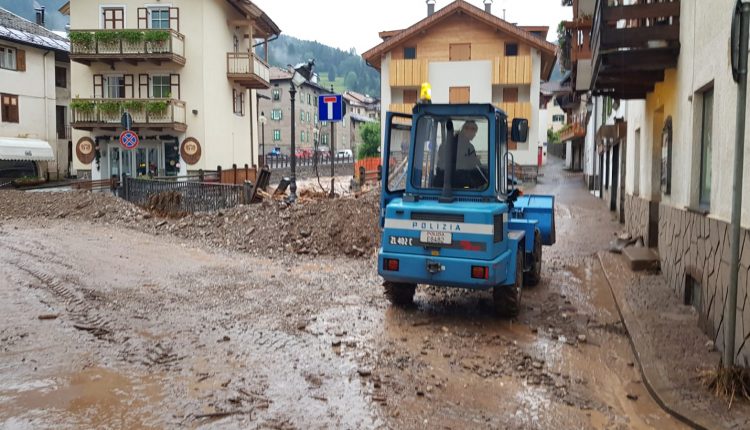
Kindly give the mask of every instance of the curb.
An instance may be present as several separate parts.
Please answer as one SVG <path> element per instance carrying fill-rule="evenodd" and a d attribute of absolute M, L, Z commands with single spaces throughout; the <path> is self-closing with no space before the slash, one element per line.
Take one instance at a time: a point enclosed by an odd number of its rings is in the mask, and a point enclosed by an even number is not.
<path fill-rule="evenodd" d="M 596 254 L 611 293 L 621 321 L 626 329 L 628 339 L 645 386 L 653 399 L 660 407 L 681 422 L 695 429 L 702 430 L 708 430 L 708 428 L 698 423 L 668 404 L 652 384 L 648 374 L 644 371 L 644 367 L 641 360 L 641 356 L 631 335 L 631 329 L 623 313 L 623 307 L 627 307 L 626 312 L 630 313 L 630 309 L 626 303 L 621 304 L 613 288 L 609 275 L 605 269 L 605 265 L 601 256 L 601 252 L 597 252 Z"/>

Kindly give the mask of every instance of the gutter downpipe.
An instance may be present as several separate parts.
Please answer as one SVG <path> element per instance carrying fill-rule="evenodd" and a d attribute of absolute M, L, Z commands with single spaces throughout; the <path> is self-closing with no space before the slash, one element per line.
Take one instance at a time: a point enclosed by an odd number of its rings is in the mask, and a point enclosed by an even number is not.
<path fill-rule="evenodd" d="M 723 360 L 723 367 L 734 367 L 738 280 L 739 262 L 740 232 L 743 177 L 745 121 L 746 109 L 748 64 L 748 41 L 750 22 L 750 2 L 746 0 L 741 0 L 740 38 L 739 42 L 738 87 L 736 118 L 737 125 L 734 152 L 734 164 L 732 197 L 731 228 L 730 279 L 726 307 L 727 321 Z"/>

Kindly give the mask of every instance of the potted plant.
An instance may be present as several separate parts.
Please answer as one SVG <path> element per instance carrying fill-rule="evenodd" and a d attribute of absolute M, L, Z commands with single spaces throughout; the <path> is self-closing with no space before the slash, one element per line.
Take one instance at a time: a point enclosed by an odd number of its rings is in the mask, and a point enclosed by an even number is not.
<path fill-rule="evenodd" d="M 79 121 L 90 120 L 95 109 L 96 104 L 90 100 L 83 100 L 76 98 L 71 101 L 69 108 L 74 112 L 74 117 L 73 121 Z"/>
<path fill-rule="evenodd" d="M 86 31 L 70 31 L 69 38 L 72 45 L 72 49 L 74 53 L 89 53 L 93 52 L 95 38 L 93 33 Z"/>
<path fill-rule="evenodd" d="M 169 31 L 163 30 L 151 30 L 144 33 L 144 39 L 146 43 L 147 52 L 154 53 L 158 53 L 167 52 L 167 43 L 171 37 Z"/>
<path fill-rule="evenodd" d="M 126 110 L 131 113 L 140 113 L 144 111 L 146 104 L 145 102 L 138 100 L 128 100 L 123 103 L 122 107 Z"/>
<path fill-rule="evenodd" d="M 103 51 L 108 52 L 120 52 L 120 31 L 108 30 L 102 30 L 95 33 L 95 38 L 99 52 Z"/>
<path fill-rule="evenodd" d="M 143 47 L 144 35 L 143 31 L 135 30 L 120 30 L 120 39 L 122 40 L 124 48 L 123 51 L 130 52 L 142 52 Z"/>
<path fill-rule="evenodd" d="M 103 120 L 109 120 L 118 119 L 122 109 L 122 103 L 118 101 L 103 101 L 98 104 L 98 108 Z"/>
<path fill-rule="evenodd" d="M 162 117 L 166 114 L 168 107 L 168 103 L 165 101 L 151 101 L 146 104 L 146 111 L 150 118 L 158 118 Z"/>

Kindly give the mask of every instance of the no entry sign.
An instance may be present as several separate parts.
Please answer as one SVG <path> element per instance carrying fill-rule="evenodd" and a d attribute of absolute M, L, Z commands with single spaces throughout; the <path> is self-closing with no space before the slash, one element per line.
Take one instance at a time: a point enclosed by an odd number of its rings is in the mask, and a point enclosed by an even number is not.
<path fill-rule="evenodd" d="M 130 130 L 126 130 L 121 133 L 119 140 L 120 145 L 126 150 L 130 150 L 134 149 L 138 146 L 139 142 L 139 138 L 135 132 Z"/>

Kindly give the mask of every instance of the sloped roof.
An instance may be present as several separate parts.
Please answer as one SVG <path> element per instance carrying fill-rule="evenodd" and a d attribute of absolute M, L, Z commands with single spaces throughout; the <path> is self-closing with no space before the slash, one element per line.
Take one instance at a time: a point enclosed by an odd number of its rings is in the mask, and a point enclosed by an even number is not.
<path fill-rule="evenodd" d="M 6 40 L 43 49 L 50 49 L 62 53 L 69 53 L 70 49 L 70 45 L 69 40 L 37 24 L 27 20 L 0 7 L 0 39 Z"/>
<path fill-rule="evenodd" d="M 257 36 L 266 37 L 280 34 L 281 30 L 271 18 L 261 9 L 249 0 L 226 0 L 247 18 L 255 20 L 255 26 L 261 32 Z"/>
<path fill-rule="evenodd" d="M 384 31 L 378 34 L 386 40 L 362 54 L 363 58 L 376 69 L 380 69 L 381 57 L 410 38 L 431 28 L 445 19 L 458 13 L 462 13 L 514 37 L 520 41 L 539 50 L 542 56 L 542 76 L 545 81 L 551 72 L 554 63 L 557 47 L 553 44 L 544 40 L 521 28 L 489 13 L 463 0 L 456 0 L 448 5 L 409 27 L 403 30 Z"/>

